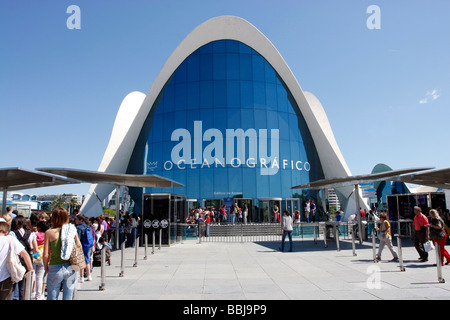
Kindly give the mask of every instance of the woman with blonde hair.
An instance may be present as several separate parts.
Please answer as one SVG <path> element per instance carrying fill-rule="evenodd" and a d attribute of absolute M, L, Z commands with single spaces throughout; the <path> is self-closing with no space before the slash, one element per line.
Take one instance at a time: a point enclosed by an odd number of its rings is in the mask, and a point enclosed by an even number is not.
<path fill-rule="evenodd" d="M 397 261 L 398 257 L 397 253 L 393 247 L 392 240 L 390 223 L 387 221 L 387 217 L 386 213 L 381 213 L 379 219 L 380 217 L 380 227 L 375 229 L 380 233 L 380 241 L 378 253 L 377 252 L 376 260 L 381 260 L 381 256 L 384 246 L 387 246 L 394 258 L 390 261 Z"/>
<path fill-rule="evenodd" d="M 61 284 L 63 285 L 63 300 L 72 300 L 77 278 L 77 274 L 71 266 L 69 262 L 70 254 L 74 245 L 80 243 L 75 226 L 68 223 L 70 217 L 64 208 L 56 208 L 52 213 L 50 221 L 52 229 L 46 230 L 44 240 L 44 253 L 43 255 L 44 267 L 47 274 L 47 300 L 58 300 Z"/>
<path fill-rule="evenodd" d="M 430 236 L 433 243 L 439 245 L 440 253 L 441 264 L 444 265 L 444 256 L 446 259 L 446 264 L 450 264 L 450 256 L 445 247 L 445 243 L 447 239 L 447 235 L 444 228 L 445 224 L 444 222 L 435 209 L 431 209 L 429 213 L 431 218 L 430 227 Z"/>

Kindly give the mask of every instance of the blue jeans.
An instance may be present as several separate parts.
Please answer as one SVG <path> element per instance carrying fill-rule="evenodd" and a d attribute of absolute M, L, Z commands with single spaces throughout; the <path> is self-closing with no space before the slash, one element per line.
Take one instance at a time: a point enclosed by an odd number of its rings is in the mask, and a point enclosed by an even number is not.
<path fill-rule="evenodd" d="M 67 264 L 51 265 L 48 267 L 47 284 L 47 300 L 58 300 L 59 293 L 61 288 L 61 283 L 63 287 L 63 300 L 72 300 L 75 287 L 77 279 L 77 272 L 71 267 L 69 263 L 65 263 Z"/>
<path fill-rule="evenodd" d="M 288 235 L 290 247 L 290 250 L 288 251 L 292 251 L 293 247 L 292 236 L 292 231 L 288 231 L 284 230 L 282 236 L 282 240 L 281 251 L 284 251 L 284 247 L 285 239 L 286 235 Z"/>

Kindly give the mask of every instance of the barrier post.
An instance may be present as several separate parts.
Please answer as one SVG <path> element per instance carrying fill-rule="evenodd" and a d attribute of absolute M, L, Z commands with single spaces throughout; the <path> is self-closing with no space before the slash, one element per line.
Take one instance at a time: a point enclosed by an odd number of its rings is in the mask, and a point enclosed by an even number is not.
<path fill-rule="evenodd" d="M 124 275 L 124 257 L 125 245 L 125 241 L 123 241 L 121 245 L 121 272 L 119 273 L 119 277 L 123 277 Z"/>
<path fill-rule="evenodd" d="M 399 262 L 400 271 L 405 271 L 405 268 L 403 264 L 402 247 L 400 234 L 399 233 L 397 240 L 398 243 L 397 244 L 398 248 Z"/>
<path fill-rule="evenodd" d="M 155 232 L 157 231 L 153 231 L 152 234 L 152 254 L 156 253 L 155 252 Z"/>
<path fill-rule="evenodd" d="M 162 238 L 162 229 L 159 229 L 159 250 L 161 250 Z"/>
<path fill-rule="evenodd" d="M 439 283 L 445 283 L 445 279 L 442 276 L 442 265 L 441 261 L 440 248 L 439 244 L 435 243 L 436 259 L 437 272 L 438 280 Z"/>
<path fill-rule="evenodd" d="M 354 256 L 358 255 L 356 254 L 355 243 L 355 225 L 352 225 L 352 246 L 353 256 Z"/>
<path fill-rule="evenodd" d="M 138 246 L 139 241 L 139 237 L 138 236 L 135 240 L 135 261 L 133 265 L 133 267 L 137 267 L 138 265 L 138 250 L 139 244 Z"/>
<path fill-rule="evenodd" d="M 324 245 L 326 249 L 327 247 L 327 225 L 328 224 L 324 223 L 323 227 L 324 241 Z"/>
<path fill-rule="evenodd" d="M 372 247 L 373 259 L 374 263 L 377 263 L 378 261 L 376 258 L 376 242 L 375 233 L 376 229 L 375 231 L 375 225 L 372 231 Z"/>
<path fill-rule="evenodd" d="M 33 275 L 34 271 L 31 271 L 26 275 L 25 280 L 24 299 L 25 300 L 31 300 L 32 291 L 33 285 Z"/>
<path fill-rule="evenodd" d="M 147 249 L 148 241 L 148 237 L 147 233 L 145 233 L 144 238 L 145 243 L 144 246 L 145 246 L 144 249 L 145 247 L 144 252 L 144 260 L 147 260 Z"/>
<path fill-rule="evenodd" d="M 335 239 L 337 247 L 337 251 L 340 252 L 339 234 L 339 231 L 336 225 L 337 224 L 333 224 L 334 229 L 335 233 Z"/>
<path fill-rule="evenodd" d="M 105 265 L 106 261 L 105 256 L 105 252 L 106 246 L 104 246 L 101 250 L 101 285 L 99 286 L 99 290 L 101 291 L 105 290 Z"/>

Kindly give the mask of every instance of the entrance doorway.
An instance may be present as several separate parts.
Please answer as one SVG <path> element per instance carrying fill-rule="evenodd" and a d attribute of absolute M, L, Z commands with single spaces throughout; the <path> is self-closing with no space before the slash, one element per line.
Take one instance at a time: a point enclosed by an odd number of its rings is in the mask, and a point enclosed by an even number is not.
<path fill-rule="evenodd" d="M 292 217 L 296 216 L 295 215 L 295 211 L 297 211 L 298 210 L 301 214 L 300 205 L 300 199 L 296 198 L 288 198 L 283 201 L 283 206 L 282 211 L 287 210 L 290 212 Z"/>
<path fill-rule="evenodd" d="M 250 223 L 255 221 L 254 219 L 253 200 L 254 199 L 239 198 L 235 199 L 239 208 L 241 208 L 244 215 L 244 205 L 246 206 L 248 211 L 247 218 L 245 221 L 245 217 L 243 217 L 244 221 L 244 223 Z"/>
<path fill-rule="evenodd" d="M 278 209 L 280 219 L 281 217 L 281 203 L 282 199 L 280 198 L 267 198 L 265 199 L 259 199 L 259 211 L 256 222 L 265 223 L 278 223 L 277 217 L 275 216 L 274 218 L 274 211 L 275 205 Z"/>
<path fill-rule="evenodd" d="M 217 210 L 218 210 L 222 207 L 223 203 L 223 199 L 205 199 L 204 201 L 203 199 L 203 204 L 202 208 L 204 208 L 209 209 L 214 208 Z"/>

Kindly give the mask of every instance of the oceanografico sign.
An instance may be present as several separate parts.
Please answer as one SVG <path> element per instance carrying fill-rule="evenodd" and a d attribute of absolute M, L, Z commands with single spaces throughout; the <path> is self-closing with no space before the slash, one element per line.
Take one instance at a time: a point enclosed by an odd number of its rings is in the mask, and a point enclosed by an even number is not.
<path fill-rule="evenodd" d="M 194 121 L 194 129 L 193 136 L 189 130 L 182 128 L 173 131 L 171 137 L 171 141 L 176 142 L 175 146 L 171 149 L 171 160 L 164 160 L 163 167 L 166 171 L 176 168 L 183 170 L 187 168 L 194 169 L 230 166 L 236 168 L 244 166 L 250 168 L 259 169 L 261 175 L 276 175 L 280 169 L 285 170 L 311 171 L 310 163 L 306 161 L 285 159 L 280 157 L 279 129 L 270 129 L 270 135 L 268 129 L 248 129 L 244 131 L 243 129 L 226 129 L 225 136 L 223 132 L 215 128 L 210 128 L 203 132 L 203 125 L 202 121 Z M 146 164 L 150 168 L 154 168 L 159 165 L 154 162 Z"/>

